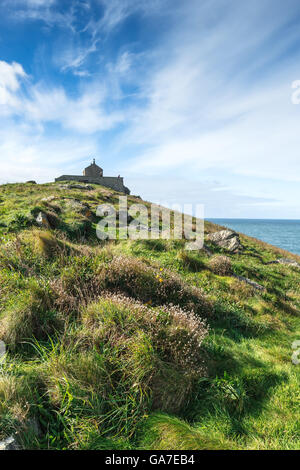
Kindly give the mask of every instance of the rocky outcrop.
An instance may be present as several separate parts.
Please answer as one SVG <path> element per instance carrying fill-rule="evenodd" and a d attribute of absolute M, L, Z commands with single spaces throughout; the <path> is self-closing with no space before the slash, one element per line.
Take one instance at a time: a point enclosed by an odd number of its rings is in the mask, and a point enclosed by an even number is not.
<path fill-rule="evenodd" d="M 47 202 L 45 203 L 53 202 L 56 198 L 57 200 L 57 197 L 53 195 L 50 195 L 50 196 L 42 198 L 41 201 L 42 202 Z"/>
<path fill-rule="evenodd" d="M 275 264 L 279 264 L 293 267 L 300 268 L 300 264 L 296 261 L 292 259 L 286 258 L 282 258 L 280 259 L 266 263 L 268 265 Z"/>
<path fill-rule="evenodd" d="M 90 217 L 91 216 L 91 212 L 90 208 L 88 204 L 85 204 L 80 201 L 76 199 L 70 199 L 67 204 L 68 204 L 69 207 L 79 213 L 80 213 L 86 217 Z"/>
<path fill-rule="evenodd" d="M 74 184 L 72 184 L 68 186 L 68 189 L 74 189 L 89 190 L 93 190 L 94 188 L 90 185 Z"/>
<path fill-rule="evenodd" d="M 244 282 L 246 283 L 252 287 L 257 290 L 263 291 L 266 289 L 263 286 L 247 278 L 242 276 L 234 275 L 235 278 L 242 282 Z"/>
<path fill-rule="evenodd" d="M 278 262 L 276 263 L 280 264 L 294 267 L 299 268 L 300 268 L 300 264 L 294 260 L 293 259 L 283 258 L 276 261 Z"/>
<path fill-rule="evenodd" d="M 240 242 L 239 236 L 236 232 L 229 230 L 223 230 L 221 231 L 212 233 L 207 236 L 207 239 L 211 242 L 222 248 L 223 248 L 230 252 L 236 252 L 242 248 L 242 246 Z"/>
<path fill-rule="evenodd" d="M 79 184 L 76 183 L 72 184 L 62 184 L 58 186 L 60 188 L 58 189 L 67 190 L 72 189 L 89 190 L 87 191 L 95 189 L 90 185 L 86 184 Z"/>
<path fill-rule="evenodd" d="M 38 216 L 36 217 L 36 221 L 39 226 L 45 228 L 49 229 L 50 228 L 50 224 L 48 219 L 46 215 L 46 214 L 42 213 L 44 212 L 39 212 Z"/>

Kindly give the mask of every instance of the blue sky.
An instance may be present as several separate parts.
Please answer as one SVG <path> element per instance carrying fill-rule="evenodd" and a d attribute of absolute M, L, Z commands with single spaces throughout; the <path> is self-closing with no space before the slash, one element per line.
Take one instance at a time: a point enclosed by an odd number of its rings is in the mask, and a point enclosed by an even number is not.
<path fill-rule="evenodd" d="M 204 203 L 206 217 L 300 218 L 300 105 L 292 104 L 292 83 L 300 78 L 300 5 L 299 0 L 133 0 L 0 0 L 0 183 L 35 179 L 40 182 L 50 181 L 62 174 L 79 174 L 94 156 L 108 176 L 121 174 L 134 194 L 140 194 L 146 199 L 169 205 L 173 203 Z"/>

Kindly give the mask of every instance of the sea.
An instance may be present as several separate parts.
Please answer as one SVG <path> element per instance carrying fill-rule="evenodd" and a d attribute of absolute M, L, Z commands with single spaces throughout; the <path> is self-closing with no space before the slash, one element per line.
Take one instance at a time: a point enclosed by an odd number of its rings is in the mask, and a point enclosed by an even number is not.
<path fill-rule="evenodd" d="M 289 220 L 279 219 L 275 220 L 271 219 L 224 219 L 215 218 L 207 220 L 245 234 L 262 240 L 266 242 L 296 254 L 300 255 L 300 220 Z"/>

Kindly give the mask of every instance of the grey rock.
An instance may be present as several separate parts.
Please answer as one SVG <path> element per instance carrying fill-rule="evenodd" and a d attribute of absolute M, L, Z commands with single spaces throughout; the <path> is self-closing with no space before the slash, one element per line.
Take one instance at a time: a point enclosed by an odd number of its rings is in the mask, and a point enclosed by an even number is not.
<path fill-rule="evenodd" d="M 92 214 L 92 213 L 88 204 L 85 204 L 80 201 L 76 199 L 72 199 L 68 201 L 68 206 L 70 206 L 75 211 L 80 213 L 86 217 L 90 217 Z"/>
<path fill-rule="evenodd" d="M 9 436 L 9 437 L 1 441 L 0 442 L 0 450 L 18 450 L 19 448 L 19 446 L 13 436 Z"/>
<path fill-rule="evenodd" d="M 47 217 L 43 212 L 39 212 L 38 217 L 37 215 L 36 221 L 40 227 L 46 228 L 50 228 L 50 224 Z"/>
<path fill-rule="evenodd" d="M 52 195 L 41 199 L 42 202 L 51 202 L 56 199 L 56 196 Z"/>
<path fill-rule="evenodd" d="M 294 267 L 299 268 L 300 268 L 300 264 L 294 260 L 293 259 L 283 258 L 276 261 L 278 262 L 276 263 L 280 264 Z"/>
<path fill-rule="evenodd" d="M 239 236 L 236 232 L 229 230 L 221 230 L 223 231 L 216 232 L 208 235 L 207 239 L 218 246 L 227 250 L 231 252 L 233 252 L 237 251 L 242 248 L 242 246 L 240 242 Z"/>
<path fill-rule="evenodd" d="M 95 189 L 93 187 L 89 185 L 75 184 L 71 184 L 66 187 L 69 189 L 76 189 L 87 190 L 91 190 Z"/>
<path fill-rule="evenodd" d="M 247 278 L 242 276 L 235 275 L 233 276 L 239 280 L 239 281 L 244 282 L 251 286 L 252 287 L 257 290 L 263 291 L 266 289 L 263 286 Z"/>

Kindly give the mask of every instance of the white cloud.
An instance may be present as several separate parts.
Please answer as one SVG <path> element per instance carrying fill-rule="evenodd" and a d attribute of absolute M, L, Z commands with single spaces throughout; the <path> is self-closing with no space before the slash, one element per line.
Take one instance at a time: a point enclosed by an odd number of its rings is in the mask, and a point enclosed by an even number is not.
<path fill-rule="evenodd" d="M 91 45 L 85 46 L 87 47 L 79 46 L 75 47 L 74 45 L 71 45 L 64 50 L 59 56 L 55 58 L 55 62 L 60 65 L 62 71 L 66 71 L 71 70 L 76 74 L 83 74 L 87 76 L 88 72 L 83 70 L 77 70 L 84 65 L 87 58 L 93 53 L 97 51 L 97 45 L 98 41 L 94 40 Z"/>
<path fill-rule="evenodd" d="M 144 0 L 96 0 L 104 9 L 103 16 L 93 14 L 95 2 L 71 2 L 71 7 L 62 15 L 57 8 L 50 8 L 47 2 L 28 0 L 27 7 L 20 10 L 16 17 L 42 19 L 49 25 L 59 25 L 68 30 L 65 42 L 59 36 L 59 52 L 56 64 L 62 71 L 71 71 L 80 78 L 85 86 L 78 91 L 64 89 L 61 85 L 33 84 L 27 80 L 25 90 L 19 85 L 26 77 L 14 71 L 9 83 L 14 83 L 13 87 L 0 82 L 0 98 L 3 102 L 2 115 L 22 117 L 24 124 L 41 132 L 48 123 L 54 123 L 69 133 L 93 136 L 97 132 L 114 129 L 122 122 L 122 133 L 114 133 L 116 144 L 109 146 L 128 172 L 138 171 L 143 175 L 162 175 L 166 182 L 177 174 L 186 177 L 191 173 L 201 180 L 202 174 L 222 176 L 224 185 L 230 188 L 230 193 L 242 202 L 247 192 L 254 198 L 252 202 L 277 207 L 281 204 L 292 207 L 296 196 L 290 193 L 285 200 L 284 193 L 290 182 L 300 182 L 300 162 L 297 151 L 300 146 L 300 106 L 291 106 L 291 82 L 300 78 L 297 66 L 300 57 L 297 51 L 299 32 L 293 22 L 298 7 L 296 0 L 286 0 L 284 8 L 279 0 L 240 2 L 233 0 L 148 1 Z M 126 35 L 118 38 L 118 44 L 108 42 L 122 23 L 133 14 L 138 14 L 138 22 L 151 18 L 154 33 L 158 32 L 156 16 L 159 12 L 163 35 L 157 39 L 153 37 L 142 51 L 128 42 Z M 76 6 L 85 10 L 84 20 L 76 24 Z M 220 190 L 217 196 L 228 200 L 229 196 Z M 270 202 L 279 192 L 281 201 Z M 114 53 L 106 59 L 106 47 Z M 125 161 L 126 156 L 137 155 L 139 151 L 138 157 Z M 266 181 L 272 181 L 273 186 L 266 189 Z M 244 181 L 244 192 L 239 189 Z M 95 75 L 92 81 L 90 73 Z"/>
<path fill-rule="evenodd" d="M 22 181 L 33 179 L 42 182 L 50 181 L 63 173 L 78 174 L 78 168 L 82 166 L 79 162 L 88 155 L 94 155 L 96 151 L 97 145 L 93 139 L 73 136 L 71 137 L 49 137 L 44 135 L 31 128 L 20 126 L 10 126 L 8 122 L 7 125 L 0 130 L 0 154 L 1 170 L 0 183 Z"/>
<path fill-rule="evenodd" d="M 163 44 L 158 57 L 160 61 L 153 70 L 152 74 L 144 75 L 141 95 L 147 102 L 146 106 L 137 109 L 133 117 L 133 124 L 125 134 L 121 144 L 139 145 L 145 149 L 132 163 L 131 169 L 154 174 L 178 171 L 184 174 L 192 171 L 200 173 L 205 169 L 227 170 L 233 174 L 290 181 L 300 181 L 300 162 L 295 151 L 300 145 L 300 107 L 292 106 L 290 101 L 291 83 L 297 76 L 296 62 L 288 61 L 283 68 L 279 61 L 283 53 L 295 43 L 295 31 L 291 28 L 287 30 L 283 41 L 274 44 L 271 40 L 278 29 L 283 28 L 293 18 L 293 10 L 286 8 L 279 12 L 279 3 L 272 2 L 274 16 L 265 16 L 272 3 L 267 1 L 262 4 L 257 2 L 245 3 L 230 2 L 230 9 L 222 11 L 223 2 L 213 0 L 209 2 L 192 2 L 182 8 L 181 21 L 173 30 L 168 42 Z"/>
<path fill-rule="evenodd" d="M 28 81 L 26 91 L 21 92 L 19 78 L 23 78 L 27 76 L 22 66 L 17 63 L 9 64 L 4 61 L 0 61 L 0 115 L 22 116 L 23 120 L 29 124 L 33 123 L 39 126 L 50 122 L 59 124 L 63 128 L 85 134 L 92 134 L 96 132 L 110 129 L 124 120 L 124 114 L 119 111 L 105 112 L 105 103 L 107 92 L 105 86 L 90 84 L 85 91 L 84 91 L 75 98 L 70 98 L 62 87 L 49 88 L 45 86 L 32 84 Z"/>
<path fill-rule="evenodd" d="M 15 62 L 10 64 L 4 61 L 0 61 L 0 115 L 7 112 L 9 108 L 18 108 L 19 104 L 16 94 L 20 87 L 20 80 L 26 77 L 25 71 L 21 65 Z"/>

